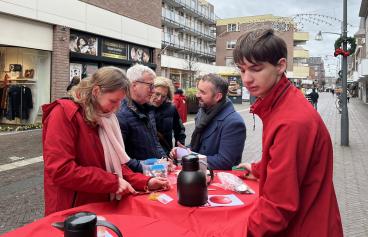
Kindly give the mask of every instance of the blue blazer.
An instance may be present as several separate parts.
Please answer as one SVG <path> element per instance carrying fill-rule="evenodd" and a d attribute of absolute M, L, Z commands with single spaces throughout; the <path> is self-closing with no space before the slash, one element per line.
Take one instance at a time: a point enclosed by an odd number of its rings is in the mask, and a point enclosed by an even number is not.
<path fill-rule="evenodd" d="M 194 151 L 207 156 L 208 164 L 209 168 L 220 170 L 230 170 L 232 166 L 237 165 L 241 162 L 246 136 L 246 127 L 243 119 L 238 112 L 236 112 L 232 103 L 229 99 L 226 100 L 224 109 L 216 115 L 206 128 L 201 137 L 200 142 L 200 147 L 198 151 Z M 204 112 L 200 109 L 195 119 L 196 123 Z"/>

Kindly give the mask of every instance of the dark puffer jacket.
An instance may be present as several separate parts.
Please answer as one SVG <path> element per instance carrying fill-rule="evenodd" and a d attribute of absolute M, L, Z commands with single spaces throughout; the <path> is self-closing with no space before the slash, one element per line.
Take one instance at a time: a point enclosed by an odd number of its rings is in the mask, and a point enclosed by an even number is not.
<path fill-rule="evenodd" d="M 169 102 L 165 102 L 159 107 L 155 108 L 155 118 L 156 126 L 160 143 L 167 155 L 168 155 L 173 147 L 173 133 L 174 131 L 175 145 L 178 141 L 184 145 L 186 136 L 185 133 L 185 128 L 182 122 L 177 110 L 173 104 Z"/>
<path fill-rule="evenodd" d="M 134 172 L 142 172 L 142 167 L 139 161 L 148 159 L 149 158 L 160 158 L 166 155 L 158 140 L 155 120 L 153 107 L 146 105 L 139 105 L 129 99 L 124 99 L 117 116 L 124 141 L 126 151 L 131 159 L 128 163 L 128 165 Z"/>

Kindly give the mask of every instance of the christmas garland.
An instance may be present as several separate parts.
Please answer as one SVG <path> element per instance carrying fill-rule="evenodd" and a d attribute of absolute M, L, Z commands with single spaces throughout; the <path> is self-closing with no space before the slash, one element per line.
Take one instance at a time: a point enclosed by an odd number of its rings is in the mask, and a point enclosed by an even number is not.
<path fill-rule="evenodd" d="M 346 56 L 346 57 L 355 53 L 356 45 L 357 47 L 356 43 L 355 38 L 351 37 L 347 37 L 344 39 L 343 37 L 339 37 L 335 42 L 334 46 L 335 48 L 334 56 L 336 57 L 339 55 L 341 55 Z M 350 48 L 346 49 L 348 50 L 346 51 L 341 48 L 341 46 L 343 42 L 347 42 L 349 44 Z"/>

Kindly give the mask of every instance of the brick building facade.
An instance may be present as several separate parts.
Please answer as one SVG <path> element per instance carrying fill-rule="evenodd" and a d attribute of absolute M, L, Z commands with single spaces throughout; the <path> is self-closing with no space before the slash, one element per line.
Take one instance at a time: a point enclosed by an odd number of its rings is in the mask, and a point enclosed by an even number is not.
<path fill-rule="evenodd" d="M 40 106 L 66 95 L 66 88 L 73 75 L 77 75 L 82 78 L 90 75 L 100 67 L 110 65 L 116 66 L 125 70 L 135 63 L 141 63 L 150 67 L 160 74 L 160 61 L 157 56 L 161 50 L 161 0 L 143 1 L 127 0 L 123 1 L 115 0 L 72 0 L 68 1 L 56 0 L 52 1 L 42 0 L 29 0 L 26 5 L 23 0 L 6 1 L 0 0 L 2 7 L 0 11 L 0 26 L 11 33 L 0 39 L 0 79 L 9 78 L 10 84 L 20 84 L 29 86 L 33 96 L 32 100 L 33 106 L 30 112 L 30 118 L 17 118 L 10 120 L 0 117 L 0 123 L 25 124 L 35 122 L 37 117 L 41 112 Z M 8 67 L 15 69 L 20 71 L 12 72 Z M 28 75 L 32 70 L 32 78 Z"/>

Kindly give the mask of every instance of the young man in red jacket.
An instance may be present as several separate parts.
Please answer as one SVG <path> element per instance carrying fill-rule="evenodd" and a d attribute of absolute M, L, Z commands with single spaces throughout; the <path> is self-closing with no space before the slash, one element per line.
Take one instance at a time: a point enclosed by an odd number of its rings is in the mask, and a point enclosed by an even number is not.
<path fill-rule="evenodd" d="M 258 115 L 263 123 L 262 150 L 262 159 L 257 163 L 250 164 L 244 163 L 238 166 L 247 168 L 259 181 L 259 196 L 249 217 L 247 229 L 248 237 L 255 236 L 294 236 L 302 237 L 311 236 L 325 237 L 330 236 L 336 237 L 343 236 L 341 221 L 333 184 L 333 149 L 329 133 L 323 121 L 311 104 L 307 101 L 299 90 L 293 86 L 285 76 L 287 65 L 287 48 L 285 42 L 271 30 L 260 29 L 248 32 L 238 39 L 234 52 L 234 60 L 240 70 L 243 84 L 257 100 L 251 107 L 251 112 Z"/>

